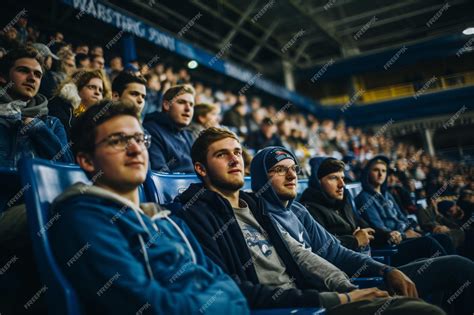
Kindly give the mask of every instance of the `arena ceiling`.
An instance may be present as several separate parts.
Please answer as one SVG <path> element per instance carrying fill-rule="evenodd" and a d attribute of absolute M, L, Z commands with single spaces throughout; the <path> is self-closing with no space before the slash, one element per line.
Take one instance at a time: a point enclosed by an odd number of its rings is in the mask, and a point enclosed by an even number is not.
<path fill-rule="evenodd" d="M 110 2 L 133 13 L 174 34 L 178 34 L 190 21 L 194 21 L 193 25 L 183 34 L 183 38 L 208 50 L 215 53 L 222 51 L 227 58 L 271 76 L 281 72 L 281 61 L 285 60 L 296 70 L 310 69 L 331 59 L 336 60 L 417 43 L 446 35 L 459 33 L 468 26 L 474 27 L 474 1 L 466 0 L 445 1 L 441 0 L 265 0 L 250 1 L 246 0 L 191 0 L 187 1 L 165 0 L 114 0 Z M 225 49 L 231 43 L 231 49 Z"/>

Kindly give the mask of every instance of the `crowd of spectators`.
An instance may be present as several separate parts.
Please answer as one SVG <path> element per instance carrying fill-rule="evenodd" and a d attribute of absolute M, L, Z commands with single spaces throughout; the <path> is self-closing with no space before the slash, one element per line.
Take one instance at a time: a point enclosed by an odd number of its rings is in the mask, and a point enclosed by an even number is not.
<path fill-rule="evenodd" d="M 294 104 L 288 103 L 281 105 L 267 104 L 257 95 L 249 95 L 224 89 L 212 88 L 194 80 L 185 68 L 175 71 L 171 66 L 151 60 L 147 63 L 137 60 L 124 64 L 120 55 L 104 56 L 104 50 L 101 46 L 84 43 L 73 45 L 67 42 L 63 34 L 58 31 L 46 40 L 37 28 L 28 25 L 28 17 L 20 17 L 16 27 L 9 27 L 0 34 L 0 69 L 2 88 L 0 116 L 2 127 L 2 144 L 12 150 L 0 157 L 0 166 L 14 167 L 21 157 L 28 155 L 64 162 L 73 162 L 70 148 L 72 132 L 76 130 L 83 114 L 99 103 L 102 107 L 92 119 L 94 123 L 109 109 L 102 100 L 111 100 L 133 105 L 147 134 L 127 136 L 115 134 L 99 143 L 89 143 L 93 147 L 105 142 L 117 146 L 125 144 L 125 151 L 131 139 L 149 144 L 149 159 L 151 168 L 156 171 L 194 173 L 197 168 L 191 148 L 203 131 L 213 127 L 225 127 L 236 135 L 235 140 L 243 144 L 242 156 L 245 161 L 245 175 L 251 175 L 252 158 L 268 147 L 285 147 L 288 158 L 301 166 L 301 177 L 312 177 L 315 171 L 310 161 L 317 156 L 331 157 L 344 163 L 338 164 L 341 170 L 329 168 L 329 173 L 319 174 L 318 180 L 344 169 L 344 182 L 362 182 L 374 164 L 385 164 L 387 176 L 383 181 L 391 195 L 387 200 L 394 201 L 407 224 L 406 216 L 415 215 L 417 228 L 403 227 L 402 232 L 416 230 L 441 234 L 454 230 L 464 231 L 471 228 L 474 202 L 474 167 L 458 161 L 443 160 L 413 145 L 398 142 L 383 132 L 347 126 L 344 122 L 321 118 L 301 111 Z M 18 217 L 26 225 L 24 205 L 7 203 L 8 214 L 0 218 L 0 230 L 6 231 L 18 222 Z M 357 200 L 359 208 L 364 208 L 370 197 L 363 201 Z M 403 264 L 412 261 L 412 256 L 404 256 Z M 200 179 L 209 177 L 210 173 L 203 172 Z M 452 235 L 452 240 L 455 244 L 458 236 Z M 348 229 L 348 234 L 359 232 Z M 290 170 L 284 167 L 284 176 Z M 4 240 L 14 235 L 6 235 Z"/>

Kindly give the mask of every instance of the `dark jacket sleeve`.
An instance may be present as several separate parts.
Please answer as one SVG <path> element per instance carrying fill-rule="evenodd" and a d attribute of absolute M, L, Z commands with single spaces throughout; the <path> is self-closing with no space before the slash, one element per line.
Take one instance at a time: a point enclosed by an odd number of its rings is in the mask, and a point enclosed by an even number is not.
<path fill-rule="evenodd" d="M 319 209 L 310 203 L 306 203 L 305 206 L 307 207 L 308 211 L 315 220 L 322 225 L 325 229 L 336 237 L 340 241 L 343 246 L 352 250 L 357 251 L 358 249 L 358 244 L 357 240 L 353 235 L 349 234 L 341 234 L 336 231 L 332 229 L 327 217 L 323 212 L 323 211 Z"/>
<path fill-rule="evenodd" d="M 30 123 L 31 127 L 28 125 L 24 127 L 24 129 L 28 136 L 31 140 L 35 147 L 35 151 L 39 154 L 41 158 L 50 159 L 62 162 L 73 162 L 73 158 L 70 149 L 71 145 L 68 141 L 64 127 L 58 119 L 54 117 L 48 117 L 43 121 L 42 119 L 36 118 Z"/>
<path fill-rule="evenodd" d="M 371 241 L 371 246 L 374 247 L 379 247 L 388 245 L 388 241 L 390 238 L 390 232 L 378 228 L 374 228 L 375 232 L 374 236 L 374 240 Z M 358 217 L 357 219 L 356 217 L 357 224 L 362 228 L 370 228 L 370 226 L 362 217 Z"/>
<path fill-rule="evenodd" d="M 159 171 L 169 172 L 169 167 L 165 155 L 166 150 L 164 142 L 165 140 L 157 130 L 156 128 L 153 128 L 153 122 L 147 124 L 145 122 L 144 127 L 151 136 L 151 145 L 149 149 L 149 158 L 151 166 L 151 169 Z"/>
<path fill-rule="evenodd" d="M 184 210 L 178 211 L 177 215 L 183 219 L 191 230 L 203 249 L 205 254 L 225 272 L 231 276 L 238 285 L 248 302 L 250 308 L 275 308 L 298 307 L 321 307 L 320 295 L 318 291 L 314 290 L 282 289 L 260 284 L 255 284 L 240 278 L 229 269 L 225 262 L 225 258 L 216 240 L 225 232 L 224 227 L 216 228 L 203 214 L 198 214 L 199 210 Z M 248 268 L 252 261 L 250 261 L 242 266 L 237 262 L 241 268 Z"/>

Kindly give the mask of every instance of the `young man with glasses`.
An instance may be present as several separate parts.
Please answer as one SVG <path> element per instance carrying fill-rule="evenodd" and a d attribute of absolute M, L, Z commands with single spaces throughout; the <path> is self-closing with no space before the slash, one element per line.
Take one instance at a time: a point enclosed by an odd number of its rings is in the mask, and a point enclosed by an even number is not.
<path fill-rule="evenodd" d="M 60 267 L 76 291 L 85 313 L 92 314 L 248 314 L 247 303 L 235 283 L 204 255 L 201 248 L 185 224 L 180 220 L 170 215 L 170 211 L 150 203 L 140 204 L 138 188 L 145 180 L 148 169 L 148 148 L 150 144 L 150 136 L 145 134 L 140 123 L 138 108 L 128 103 L 104 101 L 86 110 L 72 130 L 73 149 L 77 162 L 92 180 L 92 185 L 77 183 L 69 188 L 54 201 L 51 214 L 61 216 L 51 227 L 50 232 L 53 251 Z"/>
<path fill-rule="evenodd" d="M 252 189 L 257 197 L 263 200 L 263 211 L 280 230 L 283 236 L 287 233 L 303 247 L 322 257 L 349 275 L 353 278 L 383 276 L 385 281 L 385 287 L 396 294 L 413 297 L 422 296 L 443 307 L 454 314 L 461 314 L 472 313 L 473 304 L 468 301 L 469 296 L 473 294 L 470 287 L 464 288 L 462 294 L 458 293 L 453 301 L 438 299 L 432 296 L 450 296 L 466 283 L 474 282 L 474 264 L 467 259 L 457 256 L 448 256 L 442 257 L 432 256 L 430 260 L 422 260 L 394 268 L 377 262 L 368 256 L 348 249 L 341 245 L 340 241 L 326 230 L 312 218 L 305 206 L 296 201 L 299 169 L 296 157 L 288 150 L 282 147 L 270 147 L 262 150 L 253 158 L 251 165 Z M 342 172 L 338 173 L 333 172 L 334 168 L 324 166 L 318 174 L 326 180 L 335 174 L 342 176 Z M 340 196 L 340 190 L 336 189 L 331 193 L 335 196 Z M 293 254 L 300 266 L 305 266 L 303 262 L 298 262 L 298 256 Z M 287 244 L 291 249 L 291 242 L 285 239 Z M 324 264 L 320 264 L 319 268 L 327 268 Z"/>
<path fill-rule="evenodd" d="M 295 248 L 289 249 L 278 227 L 265 210 L 264 200 L 240 190 L 244 183 L 244 167 L 242 155 L 242 148 L 236 135 L 225 129 L 212 127 L 202 131 L 192 147 L 191 154 L 196 172 L 203 184 L 192 184 L 187 190 L 177 197 L 173 207 L 178 209 L 178 215 L 184 219 L 202 245 L 206 254 L 226 272 L 233 277 L 246 297 L 251 308 L 306 307 L 324 307 L 329 309 L 328 314 L 372 314 L 385 303 L 389 302 L 384 308 L 386 314 L 412 313 L 429 314 L 441 314 L 441 310 L 415 299 L 403 298 L 391 300 L 382 299 L 389 294 L 376 288 L 352 291 L 348 284 L 342 292 L 316 291 L 319 289 L 293 256 L 305 250 L 300 247 L 298 253 Z M 274 169 L 278 173 L 291 172 L 291 167 Z M 316 255 L 306 255 L 312 260 Z M 333 266 L 324 265 L 334 271 Z"/>

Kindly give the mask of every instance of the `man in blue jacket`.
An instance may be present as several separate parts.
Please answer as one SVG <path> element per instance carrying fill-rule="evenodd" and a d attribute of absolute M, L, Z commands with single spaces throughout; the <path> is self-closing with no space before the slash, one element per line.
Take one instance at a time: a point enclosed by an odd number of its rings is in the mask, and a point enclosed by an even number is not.
<path fill-rule="evenodd" d="M 150 149 L 150 160 L 152 169 L 161 172 L 174 172 L 193 173 L 193 167 L 190 154 L 193 139 L 192 132 L 185 128 L 191 123 L 193 117 L 195 92 L 191 86 L 187 85 L 178 85 L 168 89 L 163 95 L 162 112 L 158 112 L 152 113 L 146 116 L 144 122 L 144 127 L 152 137 L 152 141 Z"/>
<path fill-rule="evenodd" d="M 86 314 L 248 314 L 248 307 L 244 297 L 232 279 L 204 255 L 201 248 L 185 224 L 165 210 L 154 204 L 140 204 L 138 187 L 145 181 L 148 168 L 148 149 L 151 138 L 143 132 L 137 107 L 130 104 L 105 101 L 86 110 L 72 130 L 73 149 L 78 163 L 91 179 L 92 185 L 77 182 L 56 199 L 52 206 L 52 213 L 59 217 L 50 230 L 53 251 L 60 267 L 77 292 Z"/>
<path fill-rule="evenodd" d="M 283 236 L 279 226 L 274 222 L 265 209 L 263 198 L 255 198 L 250 194 L 240 191 L 244 183 L 244 167 L 242 155 L 242 148 L 236 135 L 225 129 L 217 128 L 208 128 L 202 132 L 193 145 L 191 154 L 197 175 L 201 178 L 203 184 L 192 184 L 187 190 L 177 197 L 174 207 L 179 208 L 178 213 L 186 222 L 203 247 L 205 253 L 236 281 L 245 295 L 251 308 L 274 307 L 324 307 L 328 309 L 328 314 L 372 314 L 383 306 L 386 314 L 415 313 L 440 313 L 439 309 L 418 300 L 409 298 L 387 299 L 388 293 L 375 288 L 354 290 L 347 286 L 344 291 L 332 291 L 312 281 L 307 273 L 315 266 L 301 266 L 305 263 L 299 259 L 303 254 L 306 258 L 321 262 L 321 269 L 334 271 L 333 266 L 301 247 L 290 246 L 287 242 L 294 244 L 295 237 Z M 393 286 L 408 291 L 408 295 L 415 296 L 416 292 L 413 284 L 400 271 L 391 271 Z M 367 267 L 381 274 L 390 267 L 374 262 Z M 357 261 L 352 261 L 354 272 L 362 266 L 356 266 Z M 321 277 L 319 282 L 327 282 Z"/>
<path fill-rule="evenodd" d="M 19 159 L 23 157 L 38 157 L 63 162 L 72 162 L 72 157 L 64 128 L 58 119 L 48 115 L 47 99 L 38 92 L 43 73 L 43 60 L 40 54 L 35 48 L 29 46 L 12 50 L 0 60 L 0 80 L 1 84 L 0 93 L 0 167 L 16 168 Z M 5 247 L 16 248 L 21 243 L 28 242 L 26 231 L 26 212 L 21 195 L 17 193 L 23 188 L 19 187 L 7 187 L 11 194 L 2 189 L 0 200 L 0 212 L 5 211 L 0 218 L 0 245 L 2 249 L 2 254 L 5 254 Z"/>
<path fill-rule="evenodd" d="M 375 157 L 368 162 L 361 175 L 361 181 L 363 189 L 355 199 L 356 205 L 362 216 L 371 226 L 398 236 L 403 240 L 408 239 L 415 239 L 425 237 L 432 238 L 442 246 L 444 250 L 443 254 L 454 254 L 455 251 L 453 243 L 449 236 L 445 234 L 433 234 L 430 236 L 423 236 L 421 230 L 416 231 L 417 227 L 416 221 L 411 222 L 402 212 L 391 193 L 387 190 L 387 173 L 390 161 L 387 157 L 379 155 Z M 412 248 L 416 251 L 416 242 Z"/>
<path fill-rule="evenodd" d="M 252 189 L 263 201 L 264 211 L 268 213 L 272 220 L 280 225 L 289 233 L 306 247 L 310 247 L 313 251 L 344 271 L 348 274 L 359 276 L 374 276 L 383 275 L 387 287 L 399 295 L 417 296 L 417 291 L 423 298 L 439 292 L 451 294 L 467 283 L 474 282 L 474 264 L 469 260 L 459 256 L 450 256 L 435 258 L 401 266 L 397 269 L 378 263 L 368 256 L 348 249 L 342 246 L 339 241 L 314 220 L 304 206 L 296 201 L 299 164 L 295 156 L 288 150 L 282 147 L 269 147 L 260 151 L 254 158 L 251 165 Z M 469 300 L 473 291 L 469 286 L 461 293 L 457 294 L 457 298 L 446 306 L 446 301 L 437 301 L 449 311 L 454 306 L 453 314 L 470 313 L 474 310 L 474 304 Z M 324 173 L 330 172 L 331 168 L 325 168 Z"/>

